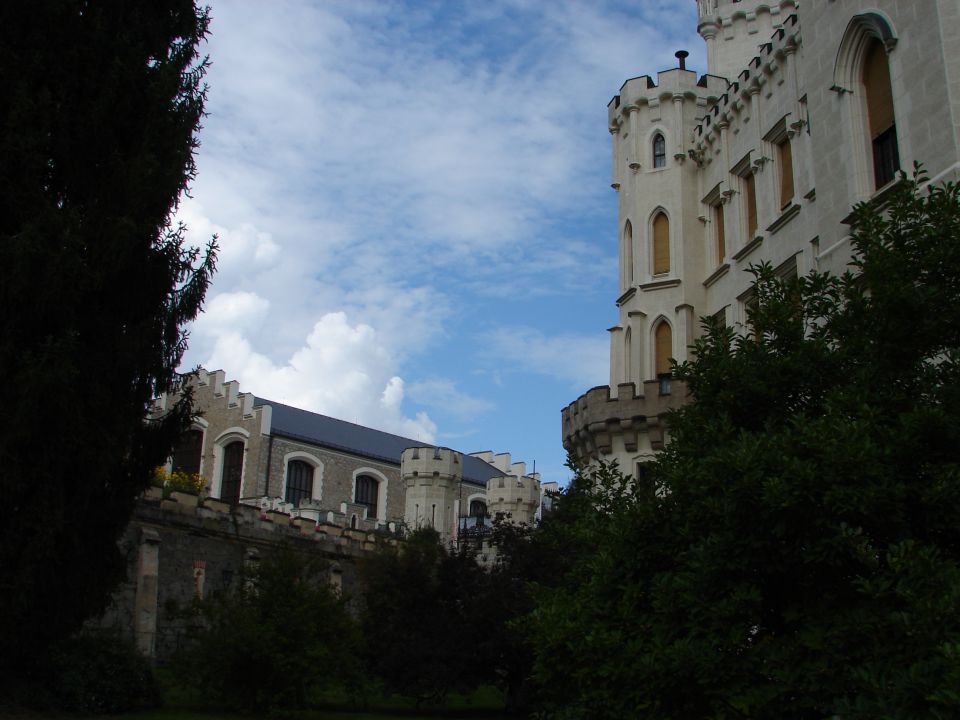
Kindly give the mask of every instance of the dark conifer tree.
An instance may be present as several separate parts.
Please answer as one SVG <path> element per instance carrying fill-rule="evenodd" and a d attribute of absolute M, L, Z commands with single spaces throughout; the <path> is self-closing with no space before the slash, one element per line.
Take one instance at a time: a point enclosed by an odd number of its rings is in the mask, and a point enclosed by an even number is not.
<path fill-rule="evenodd" d="M 208 27 L 208 14 L 191 0 L 13 0 L 0 4 L 0 190 L 0 405 L 4 418 L 0 441 L 0 678 L 11 681 L 58 640 L 102 608 L 125 567 L 116 543 L 130 516 L 135 498 L 148 485 L 150 469 L 163 462 L 190 415 L 186 400 L 159 420 L 144 420 L 150 399 L 177 386 L 176 370 L 185 348 L 184 325 L 198 313 L 214 267 L 215 244 L 200 252 L 185 245 L 184 228 L 174 224 L 171 216 L 195 172 L 194 156 L 204 106 L 206 61 L 197 54 Z"/>

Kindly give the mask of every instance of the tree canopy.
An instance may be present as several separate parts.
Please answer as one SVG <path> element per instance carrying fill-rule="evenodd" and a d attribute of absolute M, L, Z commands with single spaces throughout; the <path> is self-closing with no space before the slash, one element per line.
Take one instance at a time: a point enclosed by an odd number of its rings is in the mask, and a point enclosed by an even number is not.
<path fill-rule="evenodd" d="M 954 718 L 960 708 L 960 341 L 960 192 L 956 185 L 923 187 L 923 175 L 902 179 L 883 206 L 861 205 L 855 209 L 853 268 L 841 277 L 817 273 L 782 280 L 767 265 L 754 268 L 756 301 L 746 335 L 708 321 L 690 362 L 676 368 L 676 376 L 688 383 L 695 401 L 670 417 L 671 441 L 652 468 L 653 494 L 604 464 L 582 469 L 563 501 L 588 509 L 570 529 L 591 552 L 579 554 L 557 588 L 541 588 L 531 620 L 538 639 L 536 672 L 554 716 L 577 718 Z"/>
<path fill-rule="evenodd" d="M 204 252 L 190 247 L 172 215 L 195 172 L 194 156 L 204 106 L 206 60 L 198 57 L 198 47 L 207 32 L 209 15 L 190 0 L 121 1 L 39 0 L 0 4 L 0 80 L 5 92 L 0 108 L 0 282 L 0 400 L 6 419 L 0 438 L 0 494 L 6 508 L 0 534 L 0 677 L 9 682 L 54 640 L 68 634 L 101 608 L 124 567 L 116 542 L 131 513 L 135 497 L 149 484 L 150 470 L 166 459 L 190 412 L 188 395 L 163 418 L 144 420 L 151 398 L 178 386 L 176 371 L 185 348 L 184 325 L 197 315 L 214 268 L 215 246 L 212 240 Z"/>

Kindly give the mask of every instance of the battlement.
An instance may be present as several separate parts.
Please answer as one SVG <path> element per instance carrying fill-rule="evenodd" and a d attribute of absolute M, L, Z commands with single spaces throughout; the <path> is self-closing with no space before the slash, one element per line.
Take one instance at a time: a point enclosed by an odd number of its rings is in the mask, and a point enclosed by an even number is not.
<path fill-rule="evenodd" d="M 293 538 L 311 540 L 328 552 L 361 552 L 374 550 L 377 542 L 389 539 L 394 542 L 401 537 L 405 529 L 402 523 L 383 523 L 373 520 L 365 520 L 355 528 L 346 514 L 332 511 L 322 511 L 318 505 L 302 504 L 299 509 L 279 498 L 248 498 L 233 506 L 221 500 L 174 491 L 165 499 L 160 488 L 150 487 L 141 498 L 138 507 L 137 516 L 150 513 L 166 522 L 184 523 L 197 526 L 207 533 L 220 532 L 230 535 L 238 533 L 277 542 Z"/>
<path fill-rule="evenodd" d="M 761 0 L 698 0 L 698 32 L 707 43 L 708 73 L 732 79 L 754 54 L 759 44 L 756 39 L 767 37 L 777 28 L 781 26 L 780 18 L 796 12 L 797 0 L 780 0 L 776 2 Z"/>
<path fill-rule="evenodd" d="M 403 478 L 409 480 L 413 478 L 432 478 L 449 482 L 455 482 L 462 478 L 463 470 L 462 454 L 449 448 L 435 447 L 413 447 L 403 450 L 401 457 L 401 474 Z"/>
<path fill-rule="evenodd" d="M 787 57 L 795 52 L 801 42 L 798 17 L 794 14 L 786 18 L 783 25 L 774 32 L 770 40 L 759 47 L 760 52 L 738 74 L 736 80 L 730 83 L 728 90 L 715 101 L 694 129 L 694 139 L 698 146 L 698 150 L 703 149 L 705 143 L 712 144 L 718 140 L 721 128 L 730 125 L 748 104 L 751 95 L 760 92 L 770 77 L 774 75 Z"/>
<path fill-rule="evenodd" d="M 703 75 L 698 78 L 694 71 L 678 68 L 658 72 L 656 83 L 650 76 L 645 75 L 629 79 L 621 86 L 620 91 L 608 104 L 608 124 L 613 131 L 620 123 L 619 118 L 637 109 L 655 106 L 662 102 L 672 102 L 678 97 L 686 100 L 711 102 L 727 91 L 728 83 L 726 79 L 710 75 Z"/>
<path fill-rule="evenodd" d="M 666 413 L 684 405 L 689 397 L 685 382 L 671 381 L 669 394 L 663 394 L 661 380 L 653 380 L 642 383 L 642 394 L 638 394 L 636 385 L 632 383 L 619 384 L 617 397 L 612 397 L 609 386 L 594 387 L 562 410 L 563 444 L 565 449 L 576 457 L 586 459 L 611 454 L 614 436 L 622 436 L 626 451 L 637 452 L 640 433 L 649 435 L 652 450 L 663 449 L 665 420 Z"/>

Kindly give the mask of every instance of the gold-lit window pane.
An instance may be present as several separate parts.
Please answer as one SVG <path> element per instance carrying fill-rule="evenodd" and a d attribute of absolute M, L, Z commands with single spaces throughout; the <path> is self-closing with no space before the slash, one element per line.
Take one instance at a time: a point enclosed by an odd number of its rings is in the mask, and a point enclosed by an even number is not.
<path fill-rule="evenodd" d="M 716 238 L 717 244 L 717 264 L 722 263 L 726 255 L 725 240 L 725 221 L 723 205 L 717 205 L 715 208 Z"/>
<path fill-rule="evenodd" d="M 794 195 L 794 179 L 792 163 L 792 152 L 790 140 L 784 140 L 779 146 L 779 155 L 781 210 L 792 202 Z"/>
<path fill-rule="evenodd" d="M 672 331 L 669 325 L 665 322 L 661 322 L 657 327 L 655 333 L 655 369 L 657 377 L 671 372 L 670 361 L 672 354 Z"/>
<path fill-rule="evenodd" d="M 670 272 L 669 221 L 664 213 L 659 213 L 655 219 L 653 225 L 653 234 L 654 274 L 660 274 Z"/>
<path fill-rule="evenodd" d="M 891 127 L 894 123 L 893 101 L 888 63 L 886 53 L 880 41 L 873 41 L 868 50 L 864 67 L 863 80 L 865 88 L 871 139 L 876 138 Z"/>
<path fill-rule="evenodd" d="M 744 176 L 744 188 L 747 216 L 747 241 L 752 240 L 756 235 L 758 225 L 757 220 L 757 210 L 755 186 L 755 177 L 751 174 Z"/>

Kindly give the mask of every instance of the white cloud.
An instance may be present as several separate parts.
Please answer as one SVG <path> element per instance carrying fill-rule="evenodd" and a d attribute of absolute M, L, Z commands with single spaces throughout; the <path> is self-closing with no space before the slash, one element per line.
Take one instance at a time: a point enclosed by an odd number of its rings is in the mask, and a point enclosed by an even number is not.
<path fill-rule="evenodd" d="M 286 404 L 429 442 L 436 436 L 436 426 L 425 412 L 411 418 L 403 415 L 404 381 L 395 375 L 393 360 L 370 326 L 362 324 L 350 326 L 344 313 L 329 313 L 317 321 L 304 344 L 285 362 L 278 364 L 253 349 L 242 333 L 228 327 L 219 328 L 211 355 L 204 364 L 209 368 L 225 368 L 230 376 L 238 379 L 243 390 Z M 227 304 L 230 312 L 251 301 L 246 297 Z"/>
<path fill-rule="evenodd" d="M 677 40 L 674 0 L 638 0 L 628 10 L 612 2 L 356 0 L 213 3 L 210 88 L 198 162 L 199 174 L 178 214 L 198 246 L 217 233 L 222 251 L 204 315 L 193 325 L 186 365 L 218 365 L 253 393 L 427 440 L 438 433 L 430 417 L 405 408 L 412 401 L 440 416 L 459 406 L 466 433 L 483 425 L 485 383 L 509 385 L 517 367 L 569 382 L 575 391 L 606 381 L 606 342 L 574 327 L 551 337 L 525 328 L 549 326 L 539 296 L 583 305 L 616 292 L 616 197 L 609 188 L 609 148 L 605 104 L 630 73 L 670 67 Z M 465 336 L 491 324 L 509 299 L 512 323 L 523 327 L 503 334 L 494 366 L 464 357 L 461 377 L 438 379 L 437 360 L 474 344 Z M 659 24 L 641 21 L 655 9 Z"/>
<path fill-rule="evenodd" d="M 481 414 L 491 411 L 495 407 L 493 403 L 483 398 L 473 396 L 458 389 L 454 381 L 446 378 L 431 377 L 411 384 L 408 391 L 410 398 L 416 402 L 427 407 L 443 410 L 446 414 L 461 420 L 470 420 Z"/>
<path fill-rule="evenodd" d="M 506 360 L 515 366 L 537 374 L 555 378 L 570 383 L 572 387 L 584 389 L 598 385 L 606 384 L 608 380 L 608 364 L 609 342 L 604 336 L 564 334 L 549 336 L 534 328 L 522 327 L 504 328 L 496 330 L 489 335 L 491 357 Z"/>

